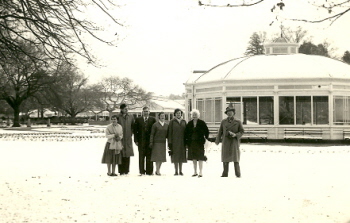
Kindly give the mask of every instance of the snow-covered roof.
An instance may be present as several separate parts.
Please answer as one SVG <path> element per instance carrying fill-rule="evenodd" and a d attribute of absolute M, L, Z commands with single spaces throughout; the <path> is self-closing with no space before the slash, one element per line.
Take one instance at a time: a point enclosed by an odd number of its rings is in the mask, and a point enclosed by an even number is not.
<path fill-rule="evenodd" d="M 151 99 L 151 102 L 160 107 L 160 108 L 165 110 L 166 109 L 171 109 L 173 110 L 177 108 L 184 109 L 184 106 L 180 103 L 178 101 L 167 99 L 162 99 L 164 100 L 158 99 Z"/>
<path fill-rule="evenodd" d="M 288 43 L 288 41 L 283 37 L 279 37 L 277 38 L 272 42 L 277 43 Z"/>
<path fill-rule="evenodd" d="M 150 101 L 150 103 L 145 105 L 141 104 L 136 106 L 136 108 L 129 108 L 129 112 L 141 112 L 143 107 L 146 106 L 148 106 L 151 112 L 161 112 L 159 111 L 168 112 L 172 112 L 177 108 L 184 110 L 184 100 L 172 100 L 165 97 L 159 96 L 153 96 L 153 97 Z M 117 109 L 112 112 L 119 112 L 119 109 Z"/>
<path fill-rule="evenodd" d="M 338 60 L 322 56 L 299 54 L 292 54 L 288 55 L 259 55 L 248 57 L 236 58 L 218 65 L 214 67 L 196 79 L 192 77 L 185 84 L 212 82 L 215 81 L 234 80 L 281 79 L 297 79 L 316 78 L 320 79 L 327 78 L 341 78 L 350 79 L 350 65 L 349 65 Z"/>

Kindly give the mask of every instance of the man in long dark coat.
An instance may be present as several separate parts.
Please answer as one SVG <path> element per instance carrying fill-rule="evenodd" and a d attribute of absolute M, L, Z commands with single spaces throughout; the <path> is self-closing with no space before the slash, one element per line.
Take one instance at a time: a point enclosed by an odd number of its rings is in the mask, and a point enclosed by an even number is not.
<path fill-rule="evenodd" d="M 118 123 L 122 126 L 123 130 L 123 135 L 122 142 L 123 148 L 121 152 L 122 152 L 122 164 L 118 165 L 118 171 L 121 175 L 125 175 L 129 173 L 130 165 L 130 156 L 134 156 L 132 138 L 134 121 L 134 117 L 133 116 L 128 114 L 128 108 L 126 104 L 121 104 L 120 107 L 120 113 L 118 117 Z"/>
<path fill-rule="evenodd" d="M 151 162 L 152 148 L 150 148 L 150 138 L 152 127 L 156 120 L 154 117 L 150 117 L 150 112 L 148 107 L 144 107 L 142 112 L 142 116 L 137 118 L 136 118 L 134 126 L 134 141 L 137 146 L 138 146 L 139 156 L 139 167 L 140 175 L 145 175 L 143 174 L 152 175 L 153 173 L 153 162 Z M 145 168 L 145 164 L 146 162 L 146 166 Z"/>
<path fill-rule="evenodd" d="M 229 170 L 229 162 L 234 162 L 235 172 L 236 177 L 240 177 L 241 175 L 239 163 L 240 159 L 240 139 L 244 132 L 242 122 L 234 118 L 235 113 L 235 109 L 233 107 L 231 103 L 227 108 L 225 112 L 228 117 L 221 122 L 219 130 L 216 139 L 215 143 L 218 145 L 222 138 L 222 153 L 221 157 L 223 164 L 223 169 L 222 177 L 227 177 Z"/>

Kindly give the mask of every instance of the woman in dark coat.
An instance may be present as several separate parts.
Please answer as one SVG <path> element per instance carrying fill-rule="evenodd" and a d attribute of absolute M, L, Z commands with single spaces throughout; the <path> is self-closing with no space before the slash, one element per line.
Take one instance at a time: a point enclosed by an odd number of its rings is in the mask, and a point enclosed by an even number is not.
<path fill-rule="evenodd" d="M 150 143 L 149 147 L 152 148 L 151 160 L 152 162 L 156 162 L 156 175 L 161 175 L 160 172 L 161 163 L 166 162 L 166 141 L 167 137 L 168 125 L 165 121 L 165 113 L 161 111 L 158 115 L 158 122 L 154 123 L 152 127 L 150 138 Z"/>
<path fill-rule="evenodd" d="M 199 119 L 201 113 L 197 110 L 195 109 L 191 111 L 192 120 L 188 122 L 188 123 L 186 127 L 185 134 L 186 145 L 188 146 L 188 160 L 193 160 L 194 172 L 193 177 L 197 176 L 202 178 L 202 174 L 203 162 L 205 159 L 205 154 L 204 145 L 206 141 L 206 139 L 208 139 L 209 132 L 208 128 L 206 124 L 203 120 Z M 199 176 L 197 173 L 197 160 L 199 164 Z"/>
<path fill-rule="evenodd" d="M 171 156 L 171 162 L 174 163 L 175 171 L 175 176 L 180 174 L 181 176 L 183 175 L 182 170 L 182 163 L 186 163 L 187 161 L 186 157 L 185 136 L 186 121 L 182 119 L 182 117 L 183 112 L 179 109 L 175 109 L 174 114 L 175 117 L 169 122 L 168 133 L 168 139 L 169 153 Z"/>

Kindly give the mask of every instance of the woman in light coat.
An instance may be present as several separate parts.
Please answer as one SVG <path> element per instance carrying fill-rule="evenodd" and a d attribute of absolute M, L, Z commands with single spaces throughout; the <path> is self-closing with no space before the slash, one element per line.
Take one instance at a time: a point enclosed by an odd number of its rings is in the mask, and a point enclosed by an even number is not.
<path fill-rule="evenodd" d="M 123 137 L 123 133 L 122 126 L 118 124 L 117 116 L 115 115 L 111 117 L 111 121 L 112 123 L 108 125 L 105 131 L 106 136 L 107 140 L 102 158 L 102 163 L 103 163 L 107 164 L 107 168 L 108 170 L 107 175 L 110 176 L 118 176 L 115 172 L 116 166 L 117 165 L 122 163 L 122 153 L 121 155 L 122 146 L 121 141 Z"/>

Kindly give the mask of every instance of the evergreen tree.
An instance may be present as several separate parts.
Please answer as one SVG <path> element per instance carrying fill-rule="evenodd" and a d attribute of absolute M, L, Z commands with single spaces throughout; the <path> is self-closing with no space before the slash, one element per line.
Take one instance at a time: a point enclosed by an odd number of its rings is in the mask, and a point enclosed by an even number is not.
<path fill-rule="evenodd" d="M 350 64 L 350 52 L 349 51 L 345 51 L 344 55 L 342 57 L 342 61 L 348 64 Z"/>
<path fill-rule="evenodd" d="M 302 45 L 299 48 L 299 53 L 301 53 L 311 55 L 319 55 L 323 56 L 330 57 L 328 50 L 328 45 L 326 44 L 320 44 L 316 45 L 309 41 L 304 41 Z"/>
<path fill-rule="evenodd" d="M 254 32 L 250 38 L 249 44 L 246 50 L 245 55 L 248 56 L 264 54 L 264 49 L 263 44 L 265 40 L 266 33 L 260 33 L 260 35 L 256 32 Z"/>

